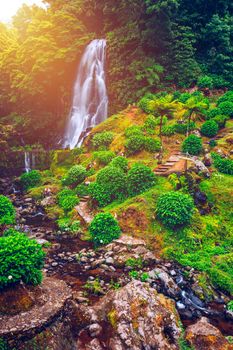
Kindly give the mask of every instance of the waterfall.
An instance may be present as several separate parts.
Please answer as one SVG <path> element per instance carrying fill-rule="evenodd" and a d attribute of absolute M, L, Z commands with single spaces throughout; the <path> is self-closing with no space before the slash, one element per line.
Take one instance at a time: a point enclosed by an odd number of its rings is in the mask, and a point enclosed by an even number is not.
<path fill-rule="evenodd" d="M 27 173 L 31 171 L 31 164 L 30 157 L 30 153 L 25 151 L 24 155 L 25 163 L 25 170 Z"/>
<path fill-rule="evenodd" d="M 108 104 L 108 99 L 105 78 L 105 72 L 104 68 L 105 64 L 106 48 L 106 40 L 102 39 L 95 39 L 87 47 L 81 60 L 78 71 L 77 77 L 74 88 L 72 108 L 65 134 L 64 144 L 64 148 L 68 147 L 71 149 L 81 145 L 86 134 L 90 129 L 103 121 L 107 118 Z"/>

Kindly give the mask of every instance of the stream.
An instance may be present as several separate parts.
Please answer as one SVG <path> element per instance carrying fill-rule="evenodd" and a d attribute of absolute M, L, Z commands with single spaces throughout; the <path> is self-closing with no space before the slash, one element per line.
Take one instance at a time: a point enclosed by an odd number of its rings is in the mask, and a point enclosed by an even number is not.
<path fill-rule="evenodd" d="M 74 236 L 67 234 L 58 234 L 54 223 L 47 219 L 42 207 L 38 206 L 33 199 L 24 197 L 17 184 L 13 186 L 12 178 L 0 179 L 0 193 L 9 196 L 16 208 L 18 217 L 16 228 L 27 233 L 39 243 L 43 244 L 47 243 L 46 248 L 47 255 L 44 270 L 44 274 L 60 279 L 66 282 L 72 289 L 74 299 L 79 303 L 88 303 L 91 305 L 95 303 L 110 290 L 119 287 L 126 285 L 130 280 L 129 274 L 130 268 L 125 266 L 115 266 L 111 261 L 113 254 L 107 252 L 102 249 L 95 251 L 91 242 L 82 240 L 78 236 Z M 216 291 L 214 301 L 208 303 L 199 299 L 195 294 L 192 288 L 192 283 L 187 277 L 187 269 L 172 261 L 159 260 L 154 263 L 150 263 L 145 266 L 141 270 L 148 273 L 150 277 L 148 281 L 153 288 L 174 300 L 182 321 L 184 328 L 193 323 L 202 316 L 206 317 L 226 336 L 233 335 L 233 323 L 226 311 L 225 306 L 227 298 L 223 293 Z M 99 293 L 90 293 L 87 287 L 97 279 L 98 281 Z"/>

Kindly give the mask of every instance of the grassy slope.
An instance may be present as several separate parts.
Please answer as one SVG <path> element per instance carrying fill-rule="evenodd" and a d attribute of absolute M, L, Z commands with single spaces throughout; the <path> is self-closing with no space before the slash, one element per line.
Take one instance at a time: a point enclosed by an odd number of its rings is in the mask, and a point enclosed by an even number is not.
<path fill-rule="evenodd" d="M 133 198 L 129 198 L 122 203 L 114 202 L 101 210 L 109 211 L 116 215 L 122 228 L 123 232 L 146 239 L 147 243 L 158 255 L 174 259 L 182 264 L 187 265 L 208 273 L 214 283 L 220 287 L 232 293 L 233 289 L 232 279 L 233 275 L 232 267 L 233 255 L 231 251 L 233 222 L 231 205 L 232 189 L 232 177 L 223 174 L 212 176 L 211 180 L 202 180 L 201 189 L 208 194 L 209 201 L 213 203 L 212 213 L 201 217 L 197 210 L 189 227 L 175 231 L 167 230 L 156 218 L 156 202 L 159 195 L 173 188 L 167 178 L 158 177 L 156 186 L 147 192 Z M 111 117 L 92 130 L 84 145 L 84 153 L 80 155 L 76 153 L 67 151 L 58 151 L 55 155 L 52 170 L 57 179 L 53 185 L 59 184 L 59 179 L 72 164 L 79 163 L 87 167 L 93 162 L 93 149 L 91 145 L 91 139 L 94 134 L 104 131 L 112 131 L 116 135 L 109 149 L 117 154 L 125 153 L 124 145 L 125 141 L 124 131 L 127 127 L 133 125 L 143 125 L 147 115 L 135 107 L 130 107 L 124 111 Z M 140 161 L 154 169 L 158 163 L 153 154 L 144 151 L 128 158 L 130 164 Z M 186 136 L 176 134 L 169 137 L 164 137 L 165 153 L 164 161 L 174 148 L 180 148 L 179 144 Z M 229 145 L 223 138 L 218 145 L 222 149 L 229 149 Z M 175 114 L 174 119 L 179 119 L 184 112 L 179 109 Z M 98 164 L 94 164 L 94 170 L 97 171 L 102 167 Z M 227 128 L 232 127 L 232 121 L 228 121 Z M 153 138 L 158 136 L 158 126 L 156 132 Z M 95 176 L 90 177 L 91 181 L 95 180 Z M 197 121 L 198 126 L 202 123 Z M 203 141 L 209 140 L 204 137 Z M 169 123 L 175 122 L 172 119 Z"/>

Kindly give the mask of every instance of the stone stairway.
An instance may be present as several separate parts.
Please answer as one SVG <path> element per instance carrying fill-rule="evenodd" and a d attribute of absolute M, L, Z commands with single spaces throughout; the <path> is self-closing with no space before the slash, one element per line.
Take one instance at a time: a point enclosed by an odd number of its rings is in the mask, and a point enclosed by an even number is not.
<path fill-rule="evenodd" d="M 167 176 L 172 173 L 172 172 L 177 171 L 177 167 L 178 163 L 183 167 L 183 165 L 184 161 L 179 157 L 185 156 L 181 151 L 177 149 L 178 150 L 173 150 L 173 151 L 168 159 L 164 164 L 160 164 L 154 171 L 155 174 L 158 175 L 163 176 Z"/>

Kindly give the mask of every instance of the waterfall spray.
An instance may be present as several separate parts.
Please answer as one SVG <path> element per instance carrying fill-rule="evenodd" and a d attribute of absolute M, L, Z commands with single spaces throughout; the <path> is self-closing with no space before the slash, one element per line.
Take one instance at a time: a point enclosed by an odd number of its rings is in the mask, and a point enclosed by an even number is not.
<path fill-rule="evenodd" d="M 108 99 L 105 78 L 105 72 L 104 68 L 105 64 L 106 48 L 106 40 L 101 39 L 99 40 L 93 40 L 87 47 L 81 60 L 74 89 L 73 102 L 71 112 L 65 134 L 64 145 L 63 143 L 64 148 L 68 147 L 71 149 L 81 145 L 86 134 L 89 129 L 99 124 L 107 118 L 108 104 Z"/>

